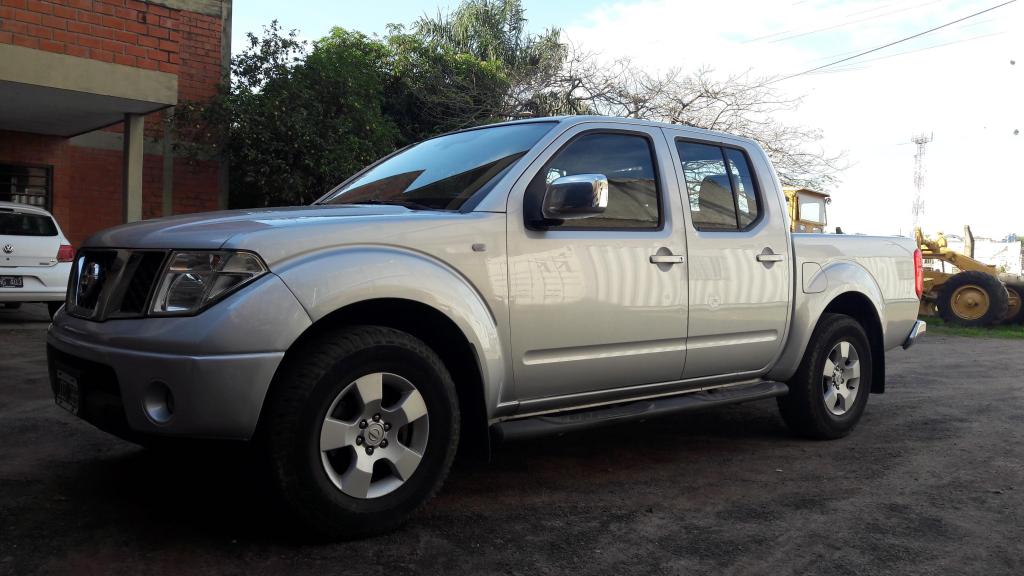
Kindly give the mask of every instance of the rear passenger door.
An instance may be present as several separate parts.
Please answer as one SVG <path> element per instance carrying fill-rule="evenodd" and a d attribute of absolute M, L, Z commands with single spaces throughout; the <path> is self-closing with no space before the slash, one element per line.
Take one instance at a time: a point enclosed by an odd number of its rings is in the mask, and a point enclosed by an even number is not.
<path fill-rule="evenodd" d="M 771 169 L 756 150 L 749 154 L 740 140 L 694 138 L 686 132 L 667 129 L 685 211 L 689 266 L 689 319 L 685 379 L 731 374 L 756 373 L 767 368 L 779 352 L 789 316 L 790 282 L 790 245 L 784 205 L 780 203 Z"/>

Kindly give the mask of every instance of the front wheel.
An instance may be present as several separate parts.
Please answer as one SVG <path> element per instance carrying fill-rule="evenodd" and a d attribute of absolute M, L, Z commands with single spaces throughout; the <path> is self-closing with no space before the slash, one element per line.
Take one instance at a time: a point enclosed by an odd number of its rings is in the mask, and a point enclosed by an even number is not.
<path fill-rule="evenodd" d="M 788 395 L 779 398 L 778 403 L 782 417 L 789 427 L 799 434 L 816 439 L 835 439 L 847 435 L 856 425 L 864 412 L 871 388 L 872 360 L 870 345 L 863 327 L 851 317 L 840 314 L 823 314 L 813 333 L 798 371 L 790 382 Z"/>
<path fill-rule="evenodd" d="M 308 532 L 327 538 L 359 538 L 394 529 L 439 489 L 449 470 L 458 442 L 459 414 L 453 381 L 440 359 L 426 344 L 409 334 L 385 327 L 359 326 L 326 333 L 303 344 L 303 352 L 285 360 L 269 400 L 263 435 L 273 480 L 288 510 Z"/>

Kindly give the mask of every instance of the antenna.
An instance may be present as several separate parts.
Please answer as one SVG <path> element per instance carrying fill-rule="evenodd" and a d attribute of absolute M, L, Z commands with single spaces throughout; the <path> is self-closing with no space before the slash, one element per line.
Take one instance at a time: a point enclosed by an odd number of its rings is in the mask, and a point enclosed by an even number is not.
<path fill-rule="evenodd" d="M 920 225 L 920 217 L 924 210 L 923 190 L 924 186 L 925 169 L 924 160 L 926 145 L 933 141 L 933 133 L 926 135 L 923 133 L 913 136 L 911 141 L 918 146 L 914 158 L 914 175 L 915 195 L 912 206 L 913 226 L 916 230 Z"/>

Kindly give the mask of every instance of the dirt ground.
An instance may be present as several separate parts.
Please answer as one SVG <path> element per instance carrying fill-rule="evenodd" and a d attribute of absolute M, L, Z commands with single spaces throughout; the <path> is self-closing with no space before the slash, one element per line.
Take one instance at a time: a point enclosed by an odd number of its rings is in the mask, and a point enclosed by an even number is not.
<path fill-rule="evenodd" d="M 107 435 L 64 413 L 52 403 L 44 359 L 45 311 L 29 305 L 19 312 L 0 310 L 0 574 L 440 574 L 923 574 L 1023 574 L 1024 562 L 1024 343 L 1014 341 L 929 335 L 913 349 L 889 354 L 888 393 L 872 397 L 863 422 L 848 439 L 812 443 L 790 435 L 771 400 L 563 437 L 500 446 L 491 462 L 459 465 L 438 497 L 396 533 L 356 542 L 314 546 L 297 542 L 267 505 L 254 470 L 243 457 L 203 451 L 174 455 L 144 450 Z"/>

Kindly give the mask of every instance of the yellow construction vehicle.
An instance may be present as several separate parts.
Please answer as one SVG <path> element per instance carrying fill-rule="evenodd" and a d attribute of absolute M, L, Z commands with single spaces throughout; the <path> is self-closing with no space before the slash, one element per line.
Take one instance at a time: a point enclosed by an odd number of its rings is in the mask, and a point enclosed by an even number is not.
<path fill-rule="evenodd" d="M 925 261 L 940 262 L 941 271 L 926 267 L 924 271 L 924 294 L 922 298 L 920 312 L 924 315 L 939 315 L 945 322 L 968 326 L 984 326 L 1000 323 L 1018 323 L 1024 321 L 1024 307 L 1021 302 L 1024 291 L 1024 281 L 1017 277 L 1000 275 L 996 267 L 985 264 L 973 258 L 973 237 L 969 227 L 965 227 L 965 254 L 950 249 L 946 239 L 940 231 L 934 239 L 924 237 L 919 227 L 915 229 L 915 238 Z M 953 268 L 947 272 L 946 264 Z"/>
<path fill-rule="evenodd" d="M 783 190 L 786 197 L 792 232 L 823 233 L 827 222 L 826 213 L 826 206 L 832 201 L 829 194 L 816 191 L 806 188 L 784 186 Z"/>

